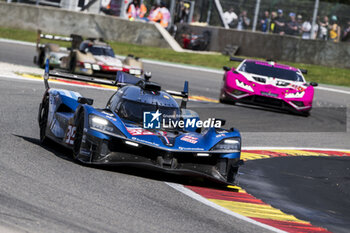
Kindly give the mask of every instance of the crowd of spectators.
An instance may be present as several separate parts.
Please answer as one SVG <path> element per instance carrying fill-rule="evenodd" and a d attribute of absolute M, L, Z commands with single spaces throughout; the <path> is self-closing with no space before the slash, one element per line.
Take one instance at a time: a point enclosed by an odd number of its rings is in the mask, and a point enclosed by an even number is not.
<path fill-rule="evenodd" d="M 145 5 L 140 3 L 140 0 L 132 0 L 134 1 L 130 2 L 126 8 L 126 14 L 128 18 L 128 19 L 132 21 L 136 19 L 148 21 L 151 21 L 159 23 L 162 27 L 167 28 L 170 22 L 171 16 L 169 11 L 166 5 L 163 1 L 159 4 L 154 4 L 151 8 L 149 12 L 148 11 Z"/>
<path fill-rule="evenodd" d="M 293 12 L 288 12 L 285 17 L 283 9 L 279 9 L 276 11 L 264 11 L 257 24 L 257 30 L 266 33 L 273 33 L 281 35 L 287 35 L 300 37 L 303 39 L 312 39 L 329 40 L 334 42 L 345 41 L 350 42 L 350 20 L 348 20 L 346 25 L 341 29 L 337 15 L 332 15 L 329 20 L 329 16 L 318 17 L 312 31 L 312 18 L 309 16 L 302 16 L 301 14 L 297 14 Z M 238 17 L 233 8 L 231 8 L 223 14 L 224 19 L 230 28 L 234 28 L 238 30 L 246 30 L 251 28 L 251 21 L 246 10 L 242 10 Z"/>

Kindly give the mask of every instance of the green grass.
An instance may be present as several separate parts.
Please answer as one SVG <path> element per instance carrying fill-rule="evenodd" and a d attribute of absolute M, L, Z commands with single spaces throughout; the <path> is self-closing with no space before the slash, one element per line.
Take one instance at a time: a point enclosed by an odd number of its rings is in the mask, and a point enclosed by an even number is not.
<path fill-rule="evenodd" d="M 110 41 L 110 44 L 118 55 L 125 55 L 132 54 L 139 57 L 152 59 L 156 60 L 187 64 L 221 69 L 224 66 L 237 66 L 238 62 L 228 62 L 229 58 L 227 56 L 219 55 L 209 55 L 186 53 L 181 53 L 168 49 L 144 46 L 118 42 Z M 306 77 L 307 80 L 326 84 L 330 84 L 344 86 L 350 86 L 350 69 L 346 69 L 314 65 L 288 62 L 282 62 L 285 64 L 300 68 L 307 69 L 309 73 Z M 19 29 L 7 28 L 0 27 L 0 38 L 5 38 L 25 41 L 32 42 L 36 42 L 36 31 L 32 31 Z M 68 47 L 70 43 L 64 42 L 57 42 L 62 46 Z"/>

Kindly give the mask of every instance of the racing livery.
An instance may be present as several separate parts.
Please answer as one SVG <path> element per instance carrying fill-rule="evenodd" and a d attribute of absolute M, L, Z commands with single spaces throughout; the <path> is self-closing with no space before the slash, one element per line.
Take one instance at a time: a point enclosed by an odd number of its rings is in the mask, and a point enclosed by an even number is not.
<path fill-rule="evenodd" d="M 174 127 L 165 128 L 161 127 L 146 128 L 144 124 L 153 124 L 154 119 L 160 116 L 165 120 L 174 121 L 181 116 L 181 120 L 189 120 L 193 122 L 199 120 L 198 114 L 186 107 L 188 96 L 188 83 L 186 82 L 183 92 L 163 91 L 158 84 L 149 81 L 150 75 L 146 74 L 144 80 L 123 72 L 118 72 L 116 80 L 112 85 L 118 85 L 119 89 L 114 93 L 107 103 L 106 107 L 102 109 L 97 109 L 92 106 L 94 100 L 82 97 L 79 93 L 67 90 L 50 88 L 47 81 L 50 76 L 58 76 L 58 73 L 49 73 L 48 65 L 44 75 L 46 90 L 39 108 L 38 118 L 40 129 L 40 142 L 45 143 L 50 139 L 73 150 L 73 159 L 87 164 L 136 165 L 149 167 L 173 173 L 190 174 L 205 176 L 225 184 L 232 184 L 238 171 L 238 166 L 243 162 L 240 160 L 241 138 L 239 131 L 233 128 L 227 129 L 213 127 L 201 128 L 191 126 L 186 128 Z M 172 95 L 182 96 L 181 106 L 176 102 Z M 216 119 L 215 121 L 225 122 L 222 120 Z M 146 117 L 150 122 L 145 122 Z"/>
<path fill-rule="evenodd" d="M 85 40 L 79 35 L 75 35 L 73 34 L 69 37 L 55 36 L 57 35 L 42 34 L 39 30 L 36 44 L 37 54 L 34 58 L 34 63 L 40 67 L 44 68 L 46 60 L 49 59 L 49 64 L 50 68 L 60 68 L 72 73 L 92 76 L 96 76 L 114 79 L 117 71 L 122 71 L 140 77 L 143 72 L 143 63 L 139 58 L 129 55 L 124 59 L 117 58 L 113 50 L 103 39 L 93 38 L 89 38 Z M 72 47 L 68 48 L 61 47 L 57 44 L 53 43 L 40 44 L 41 39 L 70 42 Z"/>
<path fill-rule="evenodd" d="M 220 102 L 231 103 L 241 102 L 239 103 L 253 104 L 282 109 L 292 112 L 307 116 L 311 110 L 314 94 L 314 86 L 318 86 L 316 82 L 307 83 L 303 75 L 308 71 L 277 63 L 273 61 L 263 61 L 247 59 L 247 60 L 231 57 L 231 61 L 241 61 L 240 65 L 236 69 L 232 68 L 224 67 L 225 72 L 220 95 Z"/>

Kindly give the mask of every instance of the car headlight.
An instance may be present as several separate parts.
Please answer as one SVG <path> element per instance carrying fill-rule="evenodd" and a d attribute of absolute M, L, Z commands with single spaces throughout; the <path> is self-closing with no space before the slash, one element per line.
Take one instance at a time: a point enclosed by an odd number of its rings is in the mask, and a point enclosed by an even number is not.
<path fill-rule="evenodd" d="M 226 138 L 228 139 L 224 139 L 215 145 L 211 150 L 211 151 L 220 152 L 218 151 L 225 153 L 231 153 L 235 152 L 240 151 L 241 147 L 241 142 L 240 138 Z"/>
<path fill-rule="evenodd" d="M 89 63 L 84 63 L 84 68 L 89 69 L 91 69 L 91 64 Z"/>
<path fill-rule="evenodd" d="M 89 115 L 89 127 L 94 130 L 98 131 L 114 136 L 125 137 L 120 130 L 115 127 L 111 122 L 103 118 L 92 114 L 93 115 Z"/>
<path fill-rule="evenodd" d="M 301 98 L 305 95 L 305 91 L 302 92 L 290 93 L 289 93 L 285 95 L 285 98 Z"/>
<path fill-rule="evenodd" d="M 92 64 L 93 71 L 94 70 L 100 70 L 100 66 L 96 64 Z"/>
<path fill-rule="evenodd" d="M 137 75 L 141 75 L 141 70 L 137 69 L 130 69 L 129 72 L 130 74 Z"/>
<path fill-rule="evenodd" d="M 252 87 L 237 79 L 236 80 L 236 85 L 239 87 L 249 91 L 254 92 L 253 88 Z"/>

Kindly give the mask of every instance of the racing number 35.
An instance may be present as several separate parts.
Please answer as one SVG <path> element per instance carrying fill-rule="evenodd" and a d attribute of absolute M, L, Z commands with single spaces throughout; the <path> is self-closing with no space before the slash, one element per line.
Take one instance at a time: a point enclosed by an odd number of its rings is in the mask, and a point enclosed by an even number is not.
<path fill-rule="evenodd" d="M 65 143 L 71 145 L 75 144 L 74 143 L 76 132 L 76 127 L 71 125 L 69 125 L 67 129 L 67 131 L 65 139 Z"/>

